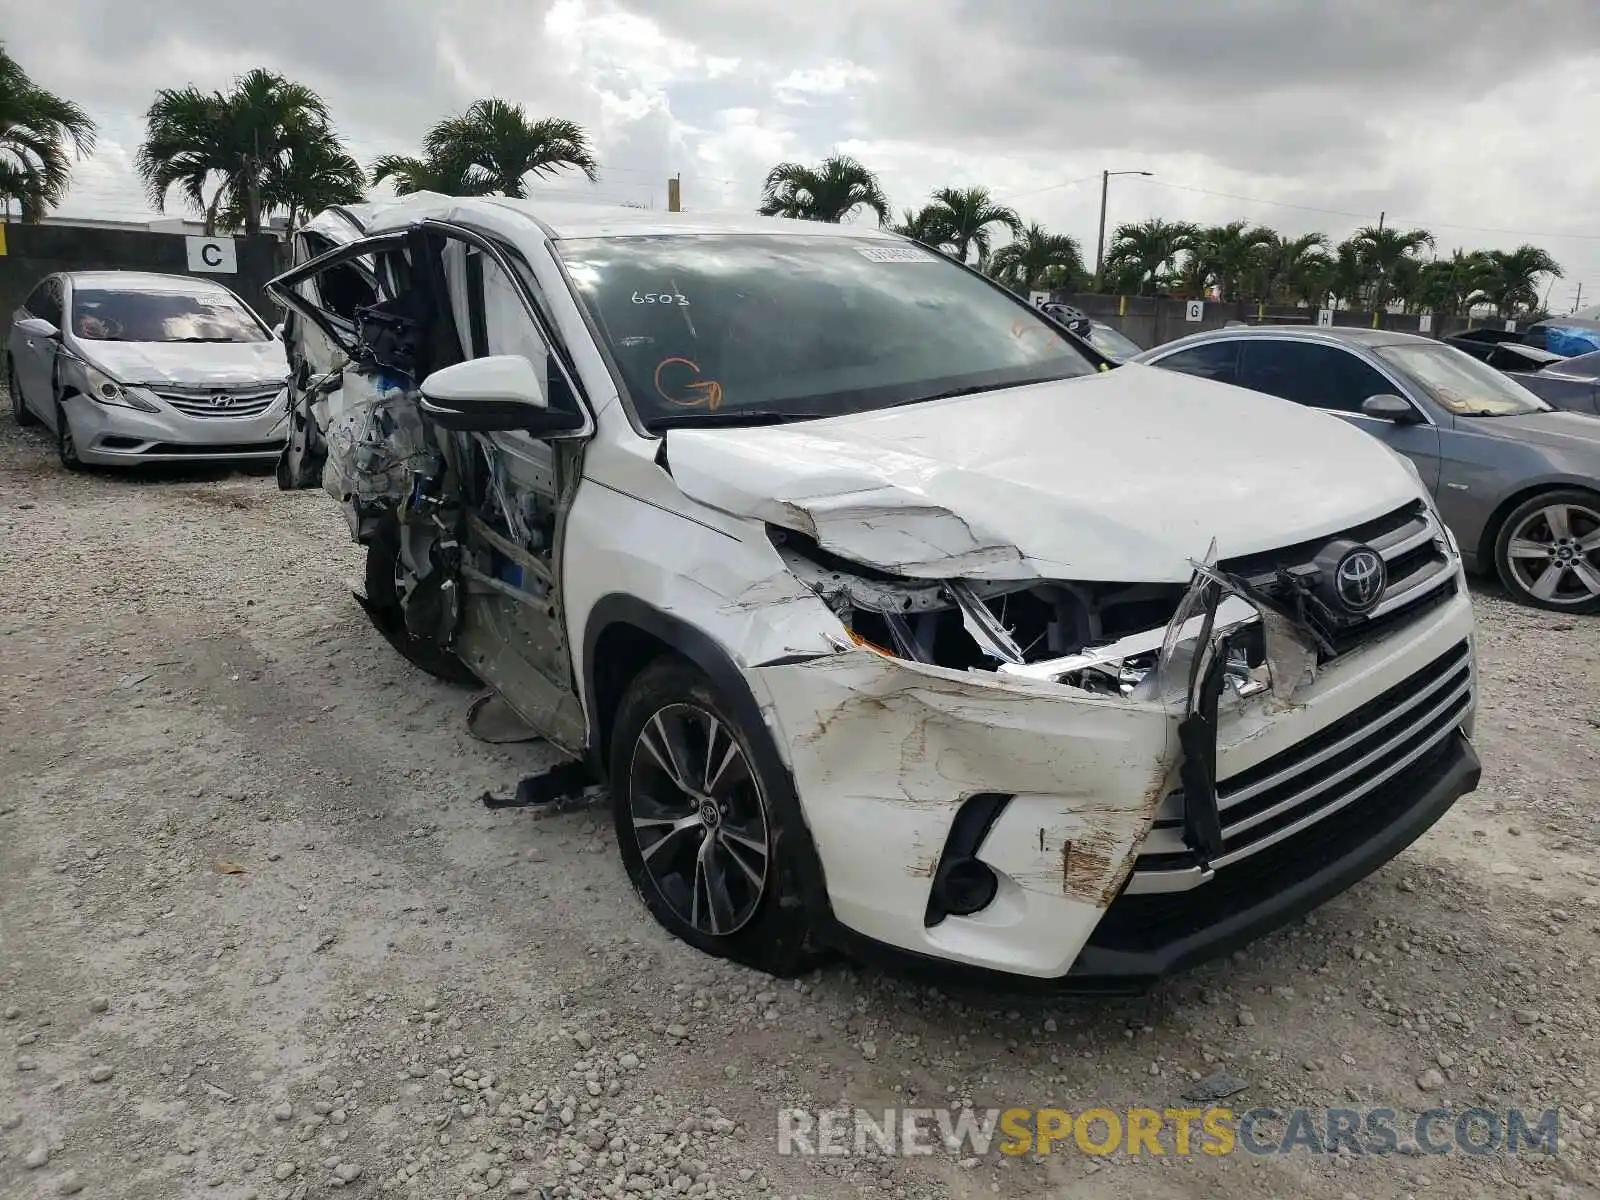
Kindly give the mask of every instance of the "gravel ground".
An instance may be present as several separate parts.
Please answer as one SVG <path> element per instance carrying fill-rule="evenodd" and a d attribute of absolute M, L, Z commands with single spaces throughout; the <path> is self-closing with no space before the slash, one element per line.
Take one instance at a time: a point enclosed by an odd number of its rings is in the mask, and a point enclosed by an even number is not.
<path fill-rule="evenodd" d="M 538 745 L 488 747 L 465 733 L 466 693 L 420 676 L 385 646 L 347 594 L 361 563 L 332 504 L 317 492 L 286 494 L 257 474 L 66 475 L 44 437 L 0 419 L 0 1038 L 0 1196 L 299 1200 L 339 1189 L 441 1199 L 471 1195 L 810 1197 L 1586 1196 L 1596 1194 L 1600 935 L 1595 847 L 1600 835 L 1600 622 L 1534 613 L 1479 593 L 1486 784 L 1401 858 L 1303 923 L 1136 1000 L 1066 1000 L 949 992 L 843 963 L 787 983 L 702 957 L 659 931 L 627 887 L 603 809 L 489 811 L 476 801 L 547 761 Z M 781 1157 L 775 1112 L 784 1105 L 1178 1106 L 1193 1080 L 1223 1068 L 1248 1086 L 1232 1106 L 1561 1107 L 1562 1152 L 1546 1155 L 1116 1156 Z"/>

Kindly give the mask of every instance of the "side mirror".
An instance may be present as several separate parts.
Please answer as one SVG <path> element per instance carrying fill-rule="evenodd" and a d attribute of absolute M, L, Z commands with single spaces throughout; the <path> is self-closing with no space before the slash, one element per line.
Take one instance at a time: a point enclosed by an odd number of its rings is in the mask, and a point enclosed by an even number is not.
<path fill-rule="evenodd" d="M 284 338 L 286 329 L 286 325 L 283 321 L 273 327 L 272 334 L 275 339 L 281 342 Z"/>
<path fill-rule="evenodd" d="M 1411 425 L 1423 423 L 1423 416 L 1410 402 L 1399 396 L 1391 394 L 1380 394 L 1368 398 L 1362 405 L 1362 414 L 1376 419 L 1385 420 L 1400 425 Z"/>
<path fill-rule="evenodd" d="M 60 335 L 60 330 L 50 322 L 41 318 L 30 317 L 16 322 L 16 328 L 26 336 L 30 337 L 48 339 L 57 339 Z"/>
<path fill-rule="evenodd" d="M 464 432 L 525 431 L 540 436 L 579 430 L 584 423 L 580 414 L 549 409 L 542 374 L 527 358 L 519 355 L 498 355 L 469 360 L 433 372 L 421 383 L 419 410 L 441 428 Z"/>

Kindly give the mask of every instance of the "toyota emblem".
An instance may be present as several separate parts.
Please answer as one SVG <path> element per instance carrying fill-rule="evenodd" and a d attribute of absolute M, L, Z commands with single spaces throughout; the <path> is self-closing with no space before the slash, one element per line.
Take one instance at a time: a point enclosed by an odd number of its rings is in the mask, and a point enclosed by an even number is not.
<path fill-rule="evenodd" d="M 1353 615 L 1365 614 L 1375 606 L 1383 594 L 1387 583 L 1385 562 L 1377 552 L 1367 546 L 1358 546 L 1345 553 L 1339 560 L 1334 571 L 1334 590 L 1343 607 Z"/>

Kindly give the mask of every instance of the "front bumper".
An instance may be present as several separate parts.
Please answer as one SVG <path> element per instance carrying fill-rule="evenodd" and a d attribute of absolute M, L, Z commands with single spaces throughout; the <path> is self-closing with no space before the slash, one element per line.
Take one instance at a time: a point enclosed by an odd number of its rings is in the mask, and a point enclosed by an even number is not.
<path fill-rule="evenodd" d="M 276 459 L 288 437 L 286 392 L 258 414 L 246 417 L 186 415 L 156 401 L 160 411 L 151 413 L 121 406 L 102 404 L 80 393 L 64 402 L 79 457 L 85 463 L 105 466 L 163 463 Z"/>
<path fill-rule="evenodd" d="M 1195 882 L 1195 890 L 1136 895 L 1128 882 L 1172 862 L 1149 854 L 1164 834 L 1154 826 L 1176 781 L 1176 714 L 1158 705 L 1100 698 L 1066 687 L 923 667 L 856 650 L 752 670 L 779 733 L 822 870 L 831 915 L 847 940 L 889 947 L 909 959 L 1087 987 L 1134 984 L 1193 964 L 1312 907 L 1392 857 L 1477 782 L 1477 766 L 1463 730 L 1471 731 L 1472 697 L 1420 732 L 1427 746 L 1381 764 L 1386 774 L 1342 775 L 1328 785 L 1340 794 L 1290 813 L 1274 833 L 1310 814 L 1313 819 Z M 1455 654 L 1471 664 L 1472 617 L 1469 599 L 1461 592 L 1411 623 L 1335 661 L 1284 710 L 1274 711 L 1265 695 L 1224 721 L 1218 744 L 1219 794 L 1252 770 L 1269 771 L 1322 731 L 1342 732 L 1369 707 Z M 972 915 L 929 920 L 934 875 L 973 796 L 1009 796 L 975 853 L 1000 879 L 994 901 Z M 1314 850 L 1331 839 L 1341 843 L 1320 860 Z M 1145 919 L 1158 910 L 1177 915 L 1163 923 Z"/>
<path fill-rule="evenodd" d="M 1070 986 L 1087 990 L 1134 988 L 1231 951 L 1303 915 L 1365 878 L 1420 837 L 1463 795 L 1476 789 L 1481 775 L 1480 761 L 1465 733 L 1457 728 L 1421 759 L 1308 834 L 1282 841 L 1257 857 L 1219 870 L 1205 886 L 1193 892 L 1123 896 L 1114 902 L 1064 981 Z"/>

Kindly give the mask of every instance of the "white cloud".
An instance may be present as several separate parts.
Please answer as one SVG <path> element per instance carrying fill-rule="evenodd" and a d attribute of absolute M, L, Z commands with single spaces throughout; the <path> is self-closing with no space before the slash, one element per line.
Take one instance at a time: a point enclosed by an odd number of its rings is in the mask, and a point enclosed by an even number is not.
<path fill-rule="evenodd" d="M 860 65 L 840 60 L 833 60 L 814 68 L 801 68 L 793 70 L 773 85 L 773 94 L 780 103 L 796 105 L 809 105 L 824 100 L 834 101 L 849 94 L 858 85 L 876 82 L 876 73 Z"/>
<path fill-rule="evenodd" d="M 1347 0 L 1331 8 L 1317 0 L 1220 0 L 1201 6 L 1153 0 L 1082 14 L 1025 0 L 889 0 L 772 5 L 763 0 L 410 0 L 282 0 L 268 16 L 247 0 L 151 0 L 132 8 L 105 0 L 53 0 L 51 21 L 6 20 L 8 49 L 42 82 L 82 102 L 102 122 L 102 153 L 80 167 L 69 213 L 143 207 L 130 167 L 143 109 L 158 86 L 222 86 L 239 71 L 262 64 L 299 78 L 325 95 L 358 158 L 414 149 L 428 123 L 491 93 L 586 125 L 603 167 L 598 186 L 565 176 L 539 188 L 664 205 L 666 177 L 681 173 L 688 207 L 754 207 L 765 172 L 776 162 L 848 151 L 878 170 L 897 210 L 920 203 L 935 186 L 983 184 L 1031 218 L 1075 235 L 1093 255 L 1101 168 L 1153 170 L 1156 178 L 1112 181 L 1109 223 L 1155 215 L 1210 222 L 1241 218 L 1295 232 L 1321 228 L 1337 238 L 1375 219 L 1434 227 L 1441 248 L 1541 243 L 1570 269 L 1555 299 L 1584 277 L 1600 292 L 1600 245 L 1592 221 L 1600 168 L 1588 142 L 1600 115 L 1600 31 L 1587 0 L 1537 0 L 1522 8 L 1478 0 Z M 1506 53 L 1539 29 L 1538 54 Z"/>

